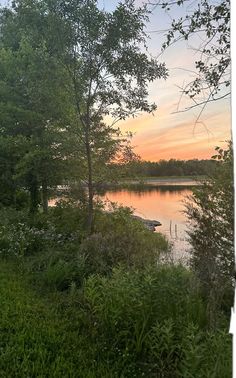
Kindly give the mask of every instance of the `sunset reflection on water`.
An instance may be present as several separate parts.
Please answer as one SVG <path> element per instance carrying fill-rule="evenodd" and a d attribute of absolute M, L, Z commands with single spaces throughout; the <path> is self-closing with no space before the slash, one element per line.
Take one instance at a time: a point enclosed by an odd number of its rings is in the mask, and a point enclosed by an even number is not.
<path fill-rule="evenodd" d="M 170 221 L 184 225 L 186 220 L 185 216 L 182 212 L 184 208 L 183 200 L 193 192 L 189 189 L 184 188 L 179 190 L 165 190 L 156 188 L 151 190 L 137 191 L 123 189 L 118 191 L 107 191 L 106 194 L 100 197 L 104 200 L 108 200 L 126 206 L 134 208 L 134 213 L 143 217 L 160 221 L 163 226 L 169 226 Z"/>
<path fill-rule="evenodd" d="M 134 209 L 134 214 L 138 215 L 144 218 L 157 220 L 161 222 L 162 226 L 157 227 L 156 230 L 163 233 L 173 242 L 175 250 L 178 249 L 183 251 L 187 249 L 188 245 L 186 238 L 186 231 L 187 227 L 186 222 L 186 215 L 183 213 L 184 209 L 184 202 L 187 196 L 192 194 L 191 188 L 184 187 L 180 188 L 152 187 L 152 188 L 140 190 L 131 190 L 123 189 L 114 191 L 110 190 L 99 197 L 102 199 L 117 203 L 117 204 L 130 207 Z"/>

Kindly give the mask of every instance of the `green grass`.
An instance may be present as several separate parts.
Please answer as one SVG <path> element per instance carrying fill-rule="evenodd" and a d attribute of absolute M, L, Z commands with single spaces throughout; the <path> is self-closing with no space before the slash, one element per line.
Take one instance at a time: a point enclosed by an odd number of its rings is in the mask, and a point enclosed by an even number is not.
<path fill-rule="evenodd" d="M 97 377 L 90 370 L 93 364 L 87 364 L 86 370 L 84 358 L 92 358 L 93 351 L 83 345 L 85 341 L 82 337 L 78 335 L 78 326 L 76 317 L 70 318 L 66 312 L 58 311 L 55 304 L 56 300 L 49 301 L 49 298 L 43 298 L 27 285 L 27 280 L 22 276 L 15 272 L 11 264 L 1 262 L 0 272 L 0 377 L 17 377 L 21 378 L 26 377 Z M 81 350 L 83 350 L 83 355 L 81 358 Z M 86 349 L 89 356 L 86 356 Z"/>
<path fill-rule="evenodd" d="M 0 260 L 0 378 L 32 378 L 37 377 L 74 378 L 129 378 L 146 376 L 148 378 L 160 377 L 171 378 L 229 378 L 231 374 L 231 338 L 224 329 L 206 333 L 204 309 L 199 295 L 190 295 L 193 290 L 191 276 L 184 268 L 150 269 L 140 274 L 134 271 L 127 272 L 122 269 L 116 269 L 110 277 L 103 277 L 99 275 L 90 276 L 82 289 L 71 286 L 69 291 L 44 290 L 37 280 L 31 281 L 32 275 L 14 264 L 14 262 Z"/>

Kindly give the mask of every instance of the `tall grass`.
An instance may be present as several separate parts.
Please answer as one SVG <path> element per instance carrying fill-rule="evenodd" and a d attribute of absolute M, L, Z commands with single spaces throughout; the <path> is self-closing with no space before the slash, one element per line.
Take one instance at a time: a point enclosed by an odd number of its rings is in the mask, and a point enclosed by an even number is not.
<path fill-rule="evenodd" d="M 117 376 L 131 377 L 135 376 L 162 377 L 168 378 L 181 377 L 230 377 L 231 366 L 230 337 L 226 331 L 209 331 L 206 313 L 206 305 L 203 301 L 200 292 L 192 274 L 181 266 L 176 267 L 163 266 L 158 268 L 149 267 L 141 271 L 126 271 L 122 268 L 115 269 L 111 278 L 93 276 L 88 279 L 84 287 L 84 299 L 92 320 L 87 325 L 91 336 L 99 339 L 98 359 L 108 366 Z M 222 360 L 216 366 L 215 359 Z M 224 349 L 224 359 L 222 359 L 222 349 Z"/>

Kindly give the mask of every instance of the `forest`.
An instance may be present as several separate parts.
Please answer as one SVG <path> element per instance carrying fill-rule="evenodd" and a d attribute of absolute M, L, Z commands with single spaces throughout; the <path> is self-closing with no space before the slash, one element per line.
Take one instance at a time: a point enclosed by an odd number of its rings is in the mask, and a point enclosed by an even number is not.
<path fill-rule="evenodd" d="M 217 164 L 217 160 L 210 159 L 206 159 L 198 160 L 200 159 L 182 160 L 171 159 L 169 160 L 162 160 L 155 162 L 140 160 L 137 159 L 132 161 L 125 164 L 116 166 L 118 172 L 123 171 L 123 177 L 158 177 L 169 176 L 184 177 L 189 176 L 194 178 L 201 177 L 210 177 L 214 172 L 216 168 Z"/>
<path fill-rule="evenodd" d="M 173 159 L 153 162 L 139 160 L 130 141 L 130 135 L 120 132 L 119 122 L 143 114 L 152 114 L 158 107 L 149 97 L 149 84 L 170 78 L 168 67 L 148 53 L 146 27 L 154 5 L 162 8 L 181 7 L 186 1 L 154 1 L 141 5 L 135 0 L 121 0 L 113 10 L 106 11 L 97 0 L 16 0 L 0 8 L 0 377 L 113 378 L 145 377 L 168 378 L 229 378 L 232 373 L 232 338 L 229 334 L 229 321 L 234 292 L 234 205 L 233 182 L 233 143 L 228 140 L 225 148 L 217 147 L 209 160 L 181 160 Z M 202 176 L 202 183 L 194 189 L 185 206 L 189 227 L 190 258 L 187 264 L 174 260 L 171 241 L 162 232 L 150 232 L 139 219 L 134 217 L 132 209 L 111 202 L 108 208 L 97 196 L 98 184 L 135 176 L 143 177 L 174 176 Z M 174 21 L 166 37 L 165 49 L 179 35 L 186 40 L 200 29 L 208 38 L 215 38 L 211 53 L 218 58 L 211 63 L 211 56 L 197 64 L 200 78 L 184 91 L 194 99 L 206 85 L 212 95 L 207 101 L 216 101 L 221 87 L 230 87 L 225 73 L 229 69 L 230 5 L 228 0 L 215 1 L 199 0 L 197 10 L 188 16 L 185 28 L 182 19 Z M 67 185 L 67 196 L 58 197 L 54 207 L 48 201 L 54 197 L 58 187 Z"/>

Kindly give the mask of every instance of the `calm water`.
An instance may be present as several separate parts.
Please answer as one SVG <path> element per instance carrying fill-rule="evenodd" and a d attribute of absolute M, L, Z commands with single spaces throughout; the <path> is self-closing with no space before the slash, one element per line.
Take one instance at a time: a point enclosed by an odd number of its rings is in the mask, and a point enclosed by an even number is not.
<path fill-rule="evenodd" d="M 183 212 L 184 208 L 184 202 L 187 196 L 192 194 L 192 188 L 185 183 L 181 182 L 176 182 L 166 183 L 158 186 L 154 183 L 140 187 L 129 189 L 109 190 L 99 196 L 104 200 L 108 200 L 126 206 L 132 207 L 134 210 L 134 214 L 138 215 L 144 218 L 157 220 L 161 222 L 162 226 L 157 227 L 156 230 L 165 234 L 172 243 L 175 257 L 182 258 L 188 257 L 189 243 L 188 245 L 186 230 L 187 230 L 186 217 Z"/>
<path fill-rule="evenodd" d="M 110 201 L 125 206 L 133 208 L 135 214 L 144 218 L 158 220 L 163 225 L 156 227 L 156 231 L 165 234 L 172 244 L 172 247 L 174 258 L 179 259 L 188 260 L 189 256 L 188 251 L 190 246 L 187 239 L 187 220 L 184 211 L 184 202 L 188 196 L 192 194 L 192 187 L 198 184 L 194 181 L 187 179 L 179 179 L 181 180 L 172 179 L 168 180 L 164 179 L 150 179 L 143 185 L 137 185 L 133 184 L 129 189 L 111 189 L 99 193 L 99 198 L 105 201 Z M 50 201 L 50 206 L 54 206 L 56 201 L 59 198 L 55 198 Z"/>

